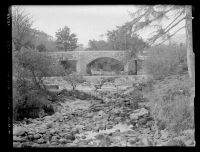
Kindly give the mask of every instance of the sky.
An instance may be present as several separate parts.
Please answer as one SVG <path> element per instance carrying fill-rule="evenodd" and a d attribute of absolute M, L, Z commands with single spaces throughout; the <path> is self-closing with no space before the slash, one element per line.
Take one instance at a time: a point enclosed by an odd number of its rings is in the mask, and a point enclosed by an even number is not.
<path fill-rule="evenodd" d="M 100 6 L 96 5 L 80 6 L 69 6 L 71 5 L 65 6 L 61 5 L 55 6 L 35 6 L 37 5 L 31 6 L 22 6 L 28 14 L 29 12 L 33 18 L 33 28 L 43 31 L 48 34 L 55 38 L 55 34 L 59 29 L 65 27 L 63 26 L 68 26 L 71 30 L 71 32 L 76 34 L 78 39 L 78 43 L 83 45 L 87 48 L 89 40 L 94 40 L 92 39 L 98 40 L 102 39 L 106 40 L 105 35 L 103 38 L 101 35 L 106 33 L 109 30 L 114 30 L 118 26 L 124 25 L 123 24 L 128 21 L 131 21 L 131 17 L 129 16 L 128 11 L 132 12 L 136 10 L 135 5 L 114 5 L 116 6 L 108 5 L 104 5 Z M 145 38 L 148 37 L 149 30 L 144 30 L 141 35 Z"/>

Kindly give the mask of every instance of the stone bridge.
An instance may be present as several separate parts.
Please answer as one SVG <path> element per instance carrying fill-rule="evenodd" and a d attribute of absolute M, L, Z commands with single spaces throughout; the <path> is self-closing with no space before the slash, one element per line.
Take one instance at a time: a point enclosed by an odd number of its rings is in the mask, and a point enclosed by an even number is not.
<path fill-rule="evenodd" d="M 126 60 L 127 56 L 130 53 L 127 51 L 114 51 L 110 50 L 106 51 L 102 50 L 103 51 L 99 50 L 100 51 L 79 51 L 61 52 L 44 52 L 46 53 L 52 57 L 56 59 L 54 60 L 57 62 L 63 61 L 67 59 L 67 60 L 71 60 L 76 62 L 76 71 L 80 74 L 84 75 L 88 75 L 86 71 L 87 69 L 87 65 L 89 64 L 93 61 L 97 59 L 106 57 L 107 58 L 111 58 L 120 61 L 124 66 L 124 71 L 128 72 L 128 64 L 124 62 Z M 134 59 L 136 60 L 141 59 L 139 60 L 144 60 L 142 56 Z"/>

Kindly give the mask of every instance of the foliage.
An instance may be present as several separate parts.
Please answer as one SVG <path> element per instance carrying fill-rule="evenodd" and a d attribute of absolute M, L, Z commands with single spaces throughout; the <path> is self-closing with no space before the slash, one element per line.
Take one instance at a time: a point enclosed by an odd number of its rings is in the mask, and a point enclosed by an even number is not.
<path fill-rule="evenodd" d="M 24 79 L 19 78 L 14 82 L 13 87 L 13 116 L 14 120 L 21 120 L 24 118 L 35 118 L 40 116 L 40 112 L 43 110 L 48 114 L 53 114 L 54 112 L 54 110 L 47 98 L 46 94 L 45 94 L 35 87 L 34 84 L 29 81 Z"/>
<path fill-rule="evenodd" d="M 98 40 L 100 41 L 94 40 L 89 40 L 89 44 L 88 42 L 89 48 L 86 49 L 89 50 L 111 50 L 111 47 L 108 42 L 107 42 L 103 40 Z"/>
<path fill-rule="evenodd" d="M 43 52 L 47 51 L 47 50 L 44 44 L 41 44 L 36 47 L 36 48 L 39 52 Z"/>
<path fill-rule="evenodd" d="M 39 30 L 34 30 L 35 32 L 34 42 L 35 46 L 40 46 L 38 45 L 43 44 L 45 47 L 47 52 L 48 51 L 52 51 L 50 52 L 54 51 L 57 51 L 56 44 L 56 43 L 52 38 L 51 36 L 44 32 Z"/>
<path fill-rule="evenodd" d="M 36 77 L 33 79 L 37 79 L 40 81 L 42 77 L 53 76 L 63 75 L 64 71 L 63 71 L 62 67 L 57 64 L 54 64 L 53 62 L 53 58 L 52 58 L 46 54 L 43 54 L 35 50 L 27 49 L 22 49 L 20 52 L 16 53 L 16 58 L 17 56 L 19 66 L 20 66 L 26 70 L 28 71 L 26 72 L 31 72 L 32 76 Z"/>
<path fill-rule="evenodd" d="M 65 75 L 63 79 L 69 83 L 71 84 L 72 88 L 72 90 L 75 90 L 77 85 L 83 83 L 87 81 L 82 77 L 83 76 L 76 74 L 78 73 L 73 72 L 73 73 L 66 76 Z"/>
<path fill-rule="evenodd" d="M 51 57 L 50 57 L 39 52 L 35 50 L 28 49 L 22 48 L 20 51 L 13 53 L 13 74 L 14 78 L 13 91 L 14 118 L 17 119 L 21 119 L 25 117 L 34 117 L 34 118 L 39 116 L 39 112 L 42 110 L 46 111 L 48 113 L 53 113 L 53 107 L 51 107 L 50 103 L 48 100 L 48 96 L 51 95 L 46 89 L 46 88 L 43 82 L 43 77 L 51 76 L 55 76 L 56 74 L 60 74 L 59 75 L 63 72 L 57 64 L 57 66 L 53 64 Z"/>
<path fill-rule="evenodd" d="M 131 56 L 136 55 L 144 46 L 146 47 L 147 45 L 143 40 L 136 35 L 134 34 L 131 35 L 129 27 L 127 27 L 127 23 L 126 23 L 122 26 L 117 26 L 117 28 L 116 30 L 108 31 L 107 34 L 107 40 L 110 45 L 112 50 L 131 50 Z"/>
<path fill-rule="evenodd" d="M 90 40 L 89 43 L 89 48 L 86 49 L 88 50 L 131 50 L 131 56 L 132 56 L 138 53 L 144 46 L 146 47 L 147 45 L 143 40 L 136 35 L 131 35 L 130 30 L 131 29 L 127 28 L 127 23 L 126 23 L 122 26 L 117 26 L 117 30 L 107 31 L 106 35 L 107 37 L 107 41 L 102 40 L 96 41 L 98 40 Z"/>
<path fill-rule="evenodd" d="M 58 32 L 56 32 L 56 38 L 57 36 L 56 44 L 57 42 L 57 47 L 59 50 L 72 51 L 78 47 L 77 43 L 77 39 L 75 34 L 73 32 L 71 35 L 70 30 L 70 28 L 66 26 L 63 28 L 58 30 Z"/>
<path fill-rule="evenodd" d="M 66 73 L 70 74 L 71 73 L 74 71 L 76 71 L 76 66 L 75 62 L 77 61 L 73 60 L 69 60 L 65 59 L 65 60 L 60 61 L 60 63 L 66 71 Z"/>
<path fill-rule="evenodd" d="M 12 7 L 12 39 L 12 43 L 14 47 L 14 49 L 18 51 L 23 47 L 29 47 L 33 48 L 35 47 L 33 42 L 34 36 L 34 30 L 30 27 L 32 27 L 32 20 L 29 14 L 27 14 L 24 10 L 19 7 Z"/>
<path fill-rule="evenodd" d="M 163 78 L 166 76 L 179 73 L 186 71 L 187 71 L 186 54 L 186 48 L 183 46 L 172 46 L 160 45 L 162 46 L 153 47 L 147 50 L 149 53 L 148 52 L 148 57 L 144 62 L 144 67 L 147 73 L 148 74 L 152 75 L 155 79 Z"/>
<path fill-rule="evenodd" d="M 138 6 L 138 10 L 134 12 L 130 12 L 130 16 L 133 18 L 132 21 L 127 24 L 128 27 L 132 29 L 132 33 L 136 33 L 141 30 L 148 27 L 153 27 L 154 29 L 152 36 L 148 39 L 148 43 L 150 46 L 156 42 L 158 40 L 163 40 L 160 44 L 164 43 L 165 41 L 169 40 L 169 38 L 173 36 L 178 32 L 184 28 L 186 26 L 179 26 L 185 18 L 185 6 L 167 5 L 153 5 L 149 6 Z M 171 20 L 166 26 L 161 24 L 161 22 L 165 20 L 169 20 L 170 18 Z M 180 27 L 174 32 L 170 32 L 176 27 Z"/>
<path fill-rule="evenodd" d="M 194 82 L 195 80 L 195 56 L 193 51 L 192 38 L 192 6 L 188 5 L 181 6 L 173 5 L 152 5 L 150 6 L 139 6 L 137 11 L 130 13 L 133 19 L 132 21 L 128 23 L 128 28 L 129 26 L 132 30 L 133 28 L 132 33 L 136 33 L 142 29 L 149 27 L 154 27 L 155 31 L 151 33 L 151 37 L 147 41 L 150 46 L 154 44 L 159 45 L 170 39 L 172 37 L 177 33 L 185 28 L 186 34 L 187 56 L 187 61 L 188 73 L 190 77 Z M 166 25 L 160 22 L 166 19 L 170 21 Z M 182 24 L 184 20 L 185 22 L 186 23 Z"/>

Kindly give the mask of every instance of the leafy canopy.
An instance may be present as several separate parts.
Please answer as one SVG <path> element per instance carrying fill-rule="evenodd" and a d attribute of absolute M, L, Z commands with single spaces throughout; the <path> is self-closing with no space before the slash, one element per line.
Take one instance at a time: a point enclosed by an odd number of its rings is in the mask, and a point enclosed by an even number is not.
<path fill-rule="evenodd" d="M 57 36 L 56 44 L 57 42 L 57 47 L 59 50 L 72 51 L 78 47 L 77 42 L 78 39 L 77 39 L 75 34 L 70 32 L 70 28 L 66 26 L 63 28 L 58 30 L 58 32 L 56 32 L 56 38 Z"/>

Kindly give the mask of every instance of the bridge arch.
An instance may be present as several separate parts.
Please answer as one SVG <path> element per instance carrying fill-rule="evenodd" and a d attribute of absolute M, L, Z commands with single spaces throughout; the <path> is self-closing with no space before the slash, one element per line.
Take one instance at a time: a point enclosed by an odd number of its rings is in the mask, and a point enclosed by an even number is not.
<path fill-rule="evenodd" d="M 91 61 L 91 60 L 86 63 L 86 73 L 91 75 L 92 74 L 103 74 L 108 75 L 121 72 L 119 71 L 124 71 L 124 64 L 120 61 L 119 60 L 112 57 L 100 57 L 98 58 L 97 58 Z M 95 68 L 95 73 L 94 71 Z M 103 73 L 101 72 L 104 71 Z"/>

